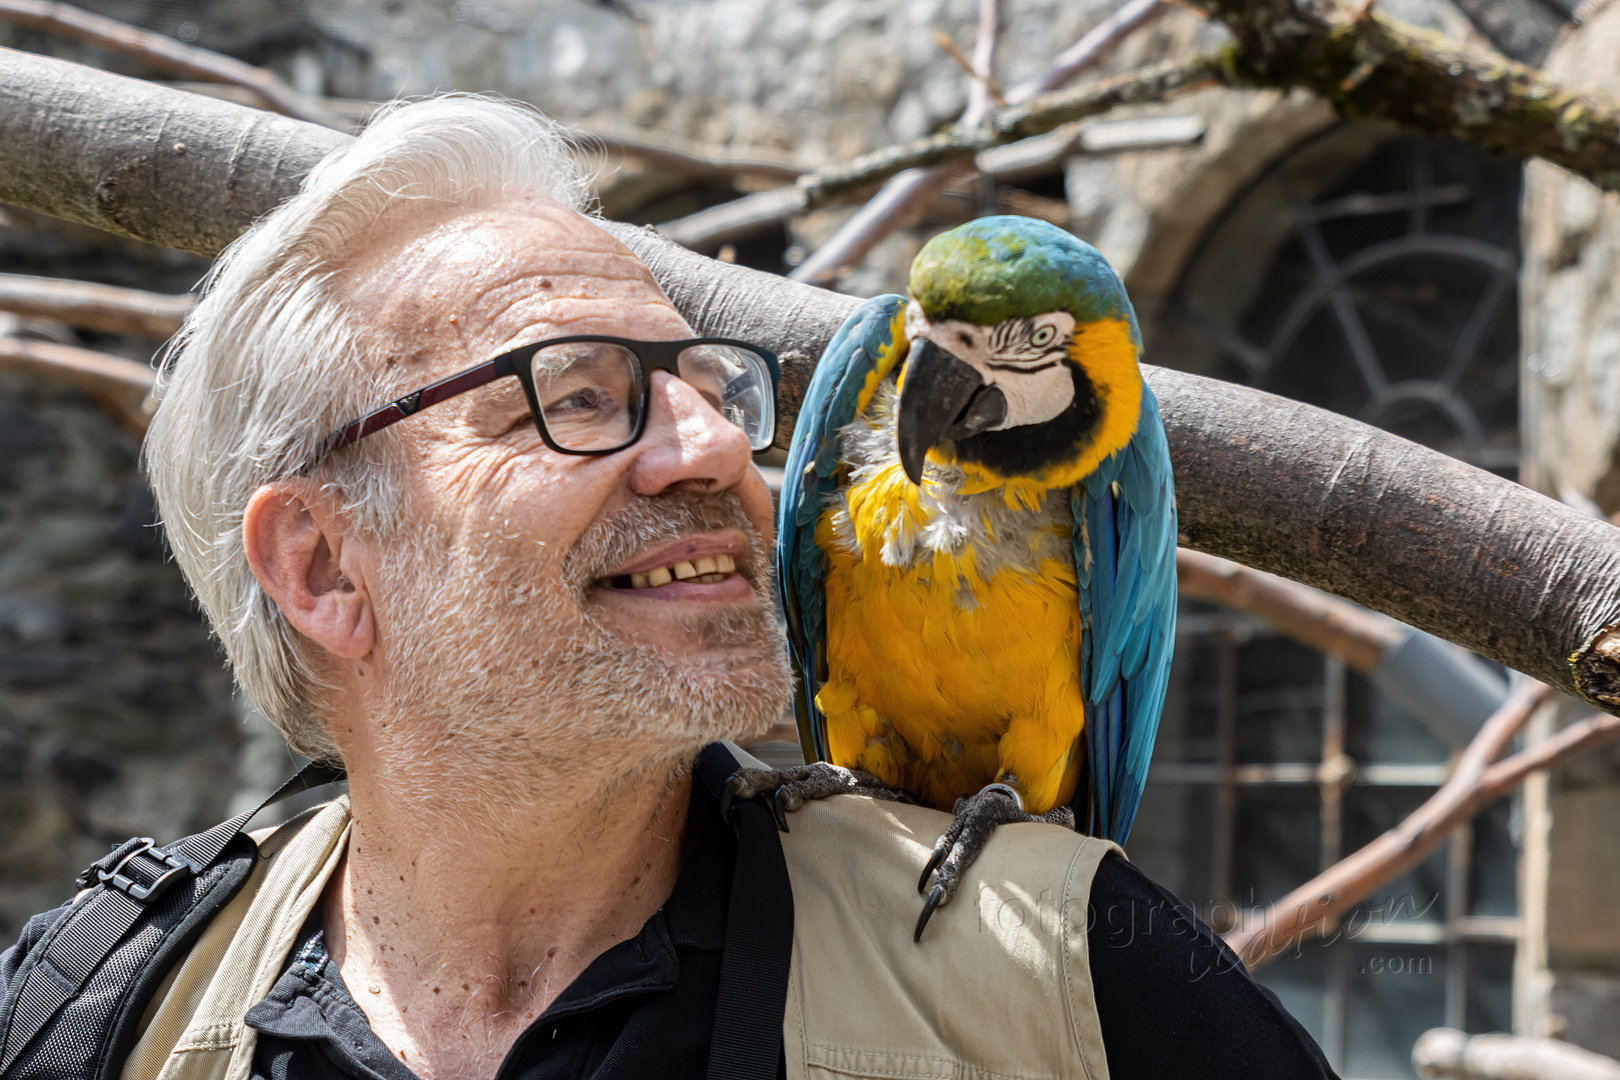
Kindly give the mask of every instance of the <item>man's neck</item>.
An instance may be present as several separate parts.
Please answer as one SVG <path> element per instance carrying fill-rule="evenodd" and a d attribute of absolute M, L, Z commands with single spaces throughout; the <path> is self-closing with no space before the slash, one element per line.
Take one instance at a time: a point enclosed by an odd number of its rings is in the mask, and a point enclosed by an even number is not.
<path fill-rule="evenodd" d="M 687 761 L 654 764 L 628 783 L 622 774 L 575 770 L 493 783 L 440 764 L 441 777 L 393 776 L 397 766 L 350 767 L 354 825 L 344 865 L 326 892 L 324 918 L 329 950 L 373 1028 L 394 1053 L 422 1077 L 493 1077 L 511 1044 L 600 953 L 635 934 L 670 895 L 679 871 L 690 785 Z"/>

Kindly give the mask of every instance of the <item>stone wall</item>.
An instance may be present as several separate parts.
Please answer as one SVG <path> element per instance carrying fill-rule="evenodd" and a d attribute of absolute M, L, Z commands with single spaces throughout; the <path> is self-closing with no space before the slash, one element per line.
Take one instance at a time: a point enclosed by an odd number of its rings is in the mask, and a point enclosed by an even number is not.
<path fill-rule="evenodd" d="M 1525 269 L 1522 283 L 1525 373 L 1522 381 L 1526 484 L 1609 517 L 1620 510 L 1620 199 L 1543 162 L 1527 167 L 1524 206 Z M 1610 1056 L 1620 1056 L 1620 1030 L 1613 1021 L 1620 1006 L 1620 921 L 1615 918 L 1616 897 L 1620 895 L 1620 846 L 1615 843 L 1615 822 L 1620 819 L 1620 749 L 1591 754 L 1526 788 L 1527 825 L 1523 893 L 1526 899 L 1527 941 L 1519 973 L 1519 1029 L 1526 1034 L 1558 1036 Z M 1572 86 L 1620 95 L 1620 2 L 1595 9 L 1585 24 L 1558 44 L 1548 58 L 1548 73 Z M 1531 737 L 1542 737 L 1590 711 L 1570 702 L 1541 718 Z"/>

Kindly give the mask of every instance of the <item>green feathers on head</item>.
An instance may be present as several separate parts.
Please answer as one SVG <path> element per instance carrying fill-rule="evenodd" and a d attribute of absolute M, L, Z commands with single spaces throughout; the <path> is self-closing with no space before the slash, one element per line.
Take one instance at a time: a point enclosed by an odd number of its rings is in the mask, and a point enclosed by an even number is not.
<path fill-rule="evenodd" d="M 975 220 L 932 238 L 912 263 L 909 290 L 930 321 L 958 320 L 989 327 L 1010 318 L 1061 310 L 1070 311 L 1081 324 L 1108 318 L 1126 318 L 1134 325 L 1134 315 L 1118 275 L 1096 249 L 1053 224 L 1018 216 L 992 216 Z"/>

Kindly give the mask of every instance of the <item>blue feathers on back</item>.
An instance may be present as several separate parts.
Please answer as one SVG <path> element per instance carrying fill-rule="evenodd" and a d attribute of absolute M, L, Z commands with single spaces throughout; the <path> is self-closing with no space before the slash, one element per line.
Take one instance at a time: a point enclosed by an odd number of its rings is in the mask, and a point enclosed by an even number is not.
<path fill-rule="evenodd" d="M 1168 449 L 1154 394 L 1144 387 L 1141 422 L 1133 439 L 1073 491 L 1076 560 L 1083 625 L 1081 658 L 1088 713 L 1086 732 L 1091 788 L 1090 804 L 1074 807 L 1083 824 L 1089 813 L 1092 833 L 1122 843 L 1128 838 L 1143 790 L 1167 686 L 1175 634 L 1176 600 L 1175 556 L 1177 525 Z"/>

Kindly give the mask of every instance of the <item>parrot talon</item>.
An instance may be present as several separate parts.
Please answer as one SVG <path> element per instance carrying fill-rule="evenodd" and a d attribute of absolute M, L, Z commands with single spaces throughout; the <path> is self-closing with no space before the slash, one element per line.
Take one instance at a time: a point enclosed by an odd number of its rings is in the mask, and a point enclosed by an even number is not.
<path fill-rule="evenodd" d="M 917 890 L 919 895 L 924 894 L 925 888 L 930 879 L 949 853 L 950 847 L 944 843 L 942 837 L 942 842 L 936 845 L 918 881 Z"/>
<path fill-rule="evenodd" d="M 977 793 L 957 800 L 950 825 L 937 842 L 920 879 L 918 890 L 920 894 L 932 876 L 935 881 L 918 924 L 914 941 L 919 941 L 923 929 L 937 908 L 949 902 L 963 883 L 966 872 L 976 860 L 996 828 L 1003 825 L 1029 822 L 1059 825 L 1072 831 L 1075 827 L 1074 814 L 1066 807 L 1060 807 L 1045 814 L 1031 815 L 1023 809 L 1021 797 L 1015 788 L 1003 783 L 991 783 Z"/>
<path fill-rule="evenodd" d="M 720 800 L 721 814 L 731 822 L 731 810 L 736 802 L 765 796 L 779 830 L 784 833 L 790 832 L 787 816 L 808 802 L 843 793 L 861 794 L 885 800 L 901 800 L 905 795 L 888 787 L 871 774 L 840 768 L 824 761 L 780 770 L 742 768 L 732 775 L 722 789 Z"/>
<path fill-rule="evenodd" d="M 929 894 L 914 931 L 914 944 L 919 943 L 924 930 L 935 910 L 948 901 L 949 895 L 943 885 L 935 885 Z"/>

